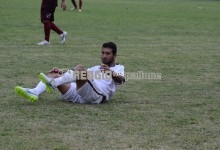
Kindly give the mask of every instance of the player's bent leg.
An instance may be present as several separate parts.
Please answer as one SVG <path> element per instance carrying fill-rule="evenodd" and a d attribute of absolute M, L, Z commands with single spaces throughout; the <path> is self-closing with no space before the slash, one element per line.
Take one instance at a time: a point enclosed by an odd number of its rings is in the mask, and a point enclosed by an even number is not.
<path fill-rule="evenodd" d="M 68 84 L 72 82 L 76 81 L 77 77 L 75 73 L 75 71 L 85 71 L 87 70 L 83 67 L 84 66 L 79 64 L 79 65 L 76 66 L 73 70 L 69 70 L 60 76 L 58 75 L 60 74 L 52 75 L 54 74 L 49 74 L 47 77 L 44 73 L 40 73 L 39 77 L 42 82 L 46 85 L 46 91 L 50 93 L 55 87 L 57 87 Z M 77 80 L 77 85 L 78 83 L 79 88 L 85 84 L 86 80 L 84 81 L 79 80 L 78 82 Z"/>
<path fill-rule="evenodd" d="M 46 85 L 46 91 L 49 93 L 53 92 L 51 91 L 55 89 L 54 88 L 52 84 L 51 85 L 51 80 L 52 82 L 53 78 L 47 77 L 44 73 L 40 73 L 39 75 L 39 79 Z"/>
<path fill-rule="evenodd" d="M 61 88 L 60 85 L 58 89 L 61 90 L 64 90 L 59 92 L 61 92 L 61 99 L 65 100 L 64 101 L 76 103 L 84 104 L 85 102 L 77 92 L 76 87 L 76 83 L 72 82 L 74 83 L 66 84 L 64 88 L 63 86 L 62 89 L 59 88 Z"/>
<path fill-rule="evenodd" d="M 60 92 L 60 93 L 64 95 L 70 88 L 71 86 L 71 84 L 65 84 L 63 85 L 57 87 L 57 88 Z"/>
<path fill-rule="evenodd" d="M 87 81 L 88 80 L 76 80 L 77 89 L 80 89 Z"/>
<path fill-rule="evenodd" d="M 58 87 L 62 85 L 68 84 L 75 81 L 76 80 L 76 76 L 73 70 L 68 70 L 68 71 L 59 77 L 57 78 L 52 77 L 52 78 L 47 76 L 43 73 L 40 73 L 39 77 L 42 82 L 46 85 L 46 91 L 50 93 L 50 91 L 51 93 L 54 88 L 55 90 L 55 87 Z"/>
<path fill-rule="evenodd" d="M 35 102 L 39 99 L 37 95 L 33 92 L 31 92 L 31 90 L 27 88 L 19 87 L 21 86 L 16 86 L 15 89 L 15 93 L 20 96 L 32 102 Z"/>
<path fill-rule="evenodd" d="M 92 104 L 99 104 L 105 101 L 106 99 L 106 97 L 96 85 L 93 81 L 87 80 L 87 81 L 82 87 L 77 90 L 77 92 L 85 102 L 85 103 Z"/>
<path fill-rule="evenodd" d="M 79 76 L 82 77 L 81 75 L 82 71 L 81 73 L 82 70 L 84 74 L 86 70 L 86 68 L 84 68 L 84 66 L 80 64 L 79 64 L 75 66 L 77 67 L 74 68 L 74 70 L 79 72 Z M 83 79 L 80 79 L 76 80 L 77 89 L 80 89 L 87 81 L 87 79 L 81 80 Z M 86 76 L 87 78 L 87 73 Z"/>

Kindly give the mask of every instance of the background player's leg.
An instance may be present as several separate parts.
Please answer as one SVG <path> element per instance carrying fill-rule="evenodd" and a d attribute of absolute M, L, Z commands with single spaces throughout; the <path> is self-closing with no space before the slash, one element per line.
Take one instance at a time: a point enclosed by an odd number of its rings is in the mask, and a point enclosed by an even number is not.
<path fill-rule="evenodd" d="M 60 35 L 61 34 L 63 34 L 63 31 L 57 26 L 55 26 L 57 25 L 52 22 L 50 22 L 50 26 L 52 30 L 56 32 L 56 33 Z"/>
<path fill-rule="evenodd" d="M 71 0 L 74 7 L 75 8 L 70 9 L 72 10 L 76 10 L 77 8 L 77 6 L 75 0 Z"/>
<path fill-rule="evenodd" d="M 45 37 L 43 41 L 37 44 L 40 45 L 47 45 L 51 43 L 49 43 L 50 37 L 50 32 L 51 28 L 50 25 L 50 21 L 42 21 L 42 22 L 44 25 L 44 35 Z"/>
<path fill-rule="evenodd" d="M 79 11 L 81 11 L 82 5 L 82 0 L 79 0 Z"/>
<path fill-rule="evenodd" d="M 44 21 L 43 24 L 44 24 L 44 28 L 45 40 L 49 42 L 50 36 L 50 29 L 51 31 L 50 21 Z"/>

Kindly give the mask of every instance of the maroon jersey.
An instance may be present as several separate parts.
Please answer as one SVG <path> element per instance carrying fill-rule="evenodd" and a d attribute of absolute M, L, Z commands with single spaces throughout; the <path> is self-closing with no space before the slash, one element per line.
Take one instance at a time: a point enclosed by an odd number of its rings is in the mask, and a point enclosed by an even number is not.
<path fill-rule="evenodd" d="M 42 0 L 42 2 L 41 7 L 44 8 L 53 8 L 58 6 L 58 0 Z"/>

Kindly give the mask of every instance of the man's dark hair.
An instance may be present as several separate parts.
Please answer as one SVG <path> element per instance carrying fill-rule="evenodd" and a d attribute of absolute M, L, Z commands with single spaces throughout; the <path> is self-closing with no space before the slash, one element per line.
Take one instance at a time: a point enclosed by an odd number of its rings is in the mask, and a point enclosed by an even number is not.
<path fill-rule="evenodd" d="M 104 43 L 102 47 L 103 48 L 107 48 L 112 49 L 113 56 L 114 55 L 116 55 L 117 51 L 117 47 L 115 43 L 111 42 L 106 42 L 108 43 Z"/>

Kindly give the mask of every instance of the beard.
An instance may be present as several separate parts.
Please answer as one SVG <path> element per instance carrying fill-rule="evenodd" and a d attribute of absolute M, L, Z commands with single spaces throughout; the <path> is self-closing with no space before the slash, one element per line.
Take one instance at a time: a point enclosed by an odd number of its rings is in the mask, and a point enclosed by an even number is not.
<path fill-rule="evenodd" d="M 108 65 L 112 64 L 113 60 L 102 59 L 102 63 Z"/>

